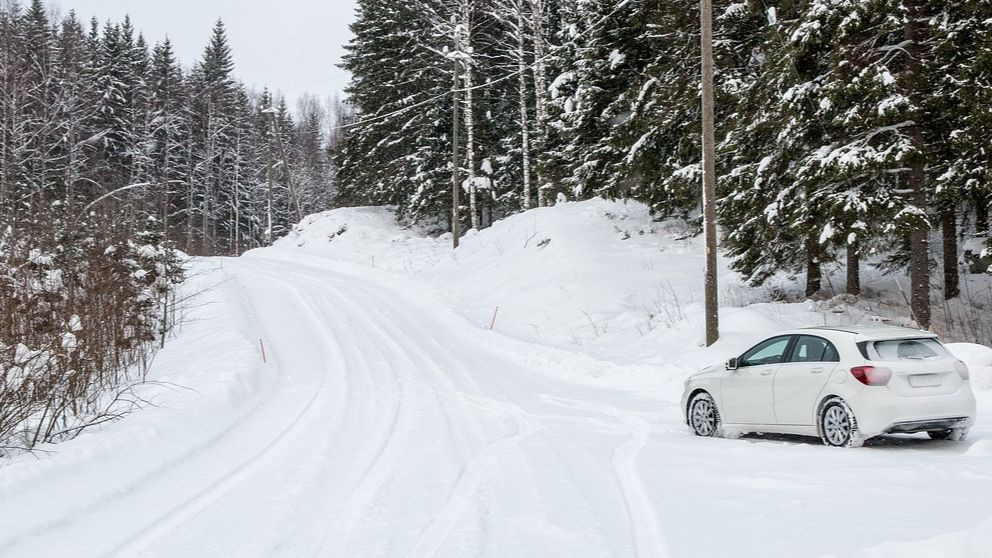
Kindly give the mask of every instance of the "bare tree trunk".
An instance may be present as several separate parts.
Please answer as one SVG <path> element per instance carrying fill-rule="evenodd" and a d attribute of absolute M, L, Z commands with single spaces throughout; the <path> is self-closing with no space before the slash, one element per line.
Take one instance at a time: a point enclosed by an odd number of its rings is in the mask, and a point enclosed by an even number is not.
<path fill-rule="evenodd" d="M 714 344 L 719 339 L 719 320 L 717 278 L 717 244 L 715 218 L 715 187 L 716 183 L 715 162 L 714 83 L 712 28 L 712 7 L 711 0 L 701 0 L 700 13 L 701 18 L 702 138 L 703 202 L 704 229 L 706 246 L 705 294 L 706 346 Z"/>
<path fill-rule="evenodd" d="M 540 154 L 546 144 L 546 126 L 547 118 L 546 97 L 547 93 L 544 33 L 544 0 L 531 0 L 532 36 L 535 60 L 533 66 L 533 72 L 535 95 L 536 120 L 535 147 Z M 546 195 L 547 185 L 540 165 L 538 165 L 537 172 L 538 206 L 547 205 Z"/>
<path fill-rule="evenodd" d="M 459 111 L 459 71 L 461 62 L 455 58 L 453 65 L 453 83 L 452 87 L 453 99 L 452 109 L 453 113 L 452 122 L 452 199 L 451 230 L 453 237 L 453 249 L 458 249 L 460 230 L 459 200 L 460 188 L 459 179 L 460 175 L 459 138 L 459 126 L 460 122 Z M 458 40 L 456 32 L 455 42 L 457 51 Z"/>
<path fill-rule="evenodd" d="M 929 249 L 928 226 L 916 225 L 910 234 L 910 253 L 911 309 L 918 325 L 924 329 L 929 328 L 931 320 Z M 908 185 L 911 192 L 911 204 L 915 206 L 921 216 L 926 216 L 927 202 L 924 156 L 925 145 L 922 131 L 917 124 L 906 129 L 916 153 L 910 155 Z M 907 49 L 908 54 L 907 89 L 911 92 L 916 86 L 919 79 L 919 50 L 917 23 L 917 8 L 910 4 L 910 11 L 905 28 L 905 38 L 908 44 Z"/>
<path fill-rule="evenodd" d="M 517 42 L 518 83 L 521 135 L 523 192 L 522 191 L 522 210 L 530 209 L 531 198 L 530 163 L 529 120 L 527 106 L 527 87 L 525 49 L 525 17 L 523 0 L 515 0 L 514 7 L 517 18 L 516 38 Z"/>
<path fill-rule="evenodd" d="M 186 228 L 185 251 L 191 254 L 193 242 L 193 214 L 195 199 L 194 193 L 195 175 L 195 166 L 193 160 L 192 153 L 188 158 L 186 176 L 187 185 L 186 216 L 185 222 Z M 193 140 L 193 133 L 191 129 L 187 135 L 187 145 L 191 146 L 194 145 Z"/>
<path fill-rule="evenodd" d="M 210 115 L 211 109 L 208 102 L 207 110 L 208 114 L 207 137 L 207 142 L 205 158 L 204 189 L 201 204 L 201 255 L 209 255 L 208 248 L 209 225 L 208 220 L 208 215 L 210 208 L 209 202 L 211 195 L 213 177 L 214 145 L 214 139 L 215 135 L 213 130 L 214 120 Z"/>
<path fill-rule="evenodd" d="M 479 230 L 479 220 L 477 204 L 477 187 L 475 182 L 474 121 L 473 66 L 470 51 L 472 43 L 472 35 L 471 30 L 473 5 L 471 0 L 463 0 L 462 27 L 462 47 L 461 52 L 466 53 L 464 77 L 463 81 L 465 90 L 465 109 L 464 114 L 466 133 L 466 161 L 468 174 L 467 178 L 469 195 L 470 223 L 472 229 Z"/>
<path fill-rule="evenodd" d="M 911 253 L 910 266 L 911 296 L 911 307 L 915 320 L 920 327 L 925 329 L 929 327 L 931 316 L 930 291 L 929 246 L 928 231 L 924 228 L 918 228 L 910 233 L 910 249 Z M 923 162 L 912 162 L 910 173 L 910 186 L 912 190 L 913 204 L 923 212 L 926 206 L 926 194 L 923 189 L 925 182 Z M 921 135 L 917 132 L 914 136 Z"/>
<path fill-rule="evenodd" d="M 12 216 L 7 213 L 11 204 L 8 198 L 14 198 L 11 190 L 12 156 L 10 143 L 6 134 L 13 129 L 12 122 L 13 116 L 11 98 L 13 94 L 11 59 L 11 51 L 12 43 L 9 36 L 9 22 L 3 26 L 3 34 L 0 38 L 0 43 L 3 47 L 2 51 L 3 57 L 0 76 L 0 95 L 4 102 L 0 104 L 0 223 L 13 223 Z"/>
<path fill-rule="evenodd" d="M 954 205 L 949 205 L 941 210 L 942 241 L 943 253 L 944 295 L 945 300 L 960 296 L 960 289 L 959 272 L 957 262 L 957 217 Z"/>
<path fill-rule="evenodd" d="M 822 274 L 820 258 L 820 246 L 815 237 L 811 234 L 805 241 L 806 264 L 806 275 L 805 296 L 810 297 L 821 291 L 822 286 Z"/>
<path fill-rule="evenodd" d="M 267 143 L 267 165 L 266 169 L 267 187 L 267 229 L 265 235 L 266 241 L 266 245 L 271 245 L 273 240 L 273 139 L 270 127 L 270 136 Z"/>
<path fill-rule="evenodd" d="M 163 158 L 160 179 L 159 190 L 161 194 L 160 199 L 160 206 L 161 216 L 163 223 L 163 237 L 165 241 L 170 241 L 169 235 L 171 233 L 169 220 L 170 198 L 169 190 L 172 186 L 171 178 L 171 157 L 172 143 L 173 117 L 170 111 L 168 114 L 165 126 L 166 134 L 163 149 Z"/>
<path fill-rule="evenodd" d="M 860 258 L 859 249 L 857 243 L 849 243 L 847 246 L 846 271 L 846 293 L 855 296 L 860 295 L 861 290 L 860 277 Z"/>
<path fill-rule="evenodd" d="M 986 196 L 978 195 L 975 199 L 975 213 L 976 217 L 975 230 L 977 234 L 988 234 L 990 230 L 989 225 L 989 209 L 990 205 L 989 200 Z"/>

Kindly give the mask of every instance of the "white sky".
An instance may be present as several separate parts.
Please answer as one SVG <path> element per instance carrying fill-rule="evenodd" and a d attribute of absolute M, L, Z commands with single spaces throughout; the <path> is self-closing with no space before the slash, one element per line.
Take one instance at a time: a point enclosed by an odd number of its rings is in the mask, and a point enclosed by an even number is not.
<path fill-rule="evenodd" d="M 224 19 L 236 66 L 236 75 L 250 87 L 268 86 L 272 89 L 282 91 L 291 101 L 305 90 L 323 97 L 341 91 L 348 82 L 348 75 L 336 66 L 344 52 L 343 47 L 350 38 L 349 24 L 354 20 L 355 0 L 49 0 L 50 5 L 66 14 L 72 8 L 85 23 L 94 15 L 102 22 L 111 19 L 119 21 L 129 13 L 136 28 L 143 33 L 150 46 L 168 36 L 174 45 L 179 58 L 187 68 L 201 56 L 217 18 Z"/>

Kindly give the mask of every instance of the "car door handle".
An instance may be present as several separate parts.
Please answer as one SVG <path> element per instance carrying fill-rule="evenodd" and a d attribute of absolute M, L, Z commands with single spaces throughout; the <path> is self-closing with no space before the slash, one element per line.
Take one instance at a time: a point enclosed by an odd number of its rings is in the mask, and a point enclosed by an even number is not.
<path fill-rule="evenodd" d="M 760 372 L 760 375 L 763 376 L 768 376 L 774 373 L 774 370 L 768 369 L 770 370 L 764 370 Z"/>
<path fill-rule="evenodd" d="M 814 368 L 810 370 L 810 373 L 817 374 L 823 373 L 824 372 L 824 368 L 820 367 L 821 368 Z"/>

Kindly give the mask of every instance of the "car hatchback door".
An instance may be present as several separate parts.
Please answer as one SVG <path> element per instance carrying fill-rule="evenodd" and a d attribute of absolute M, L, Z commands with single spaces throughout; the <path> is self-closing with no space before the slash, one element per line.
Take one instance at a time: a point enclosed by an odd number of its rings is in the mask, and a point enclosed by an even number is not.
<path fill-rule="evenodd" d="M 780 366 L 775 375 L 773 397 L 777 424 L 792 425 L 814 425 L 814 419 L 816 400 L 827 380 L 839 363 L 839 353 L 831 342 L 821 337 L 801 334 L 791 348 L 789 358 Z"/>
<path fill-rule="evenodd" d="M 751 424 L 758 425 L 775 423 L 773 404 L 773 382 L 775 374 L 785 357 L 793 336 L 779 336 L 764 341 L 746 352 L 738 359 L 738 369 L 729 371 L 722 383 L 723 415 L 728 424 Z"/>

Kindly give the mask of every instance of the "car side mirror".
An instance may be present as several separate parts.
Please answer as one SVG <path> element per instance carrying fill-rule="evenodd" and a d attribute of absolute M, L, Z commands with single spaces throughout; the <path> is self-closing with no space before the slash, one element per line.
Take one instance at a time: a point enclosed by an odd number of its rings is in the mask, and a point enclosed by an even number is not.
<path fill-rule="evenodd" d="M 726 364 L 726 369 L 729 370 L 734 370 L 738 369 L 739 366 L 738 361 L 738 357 L 734 357 L 730 359 L 729 359 Z"/>

